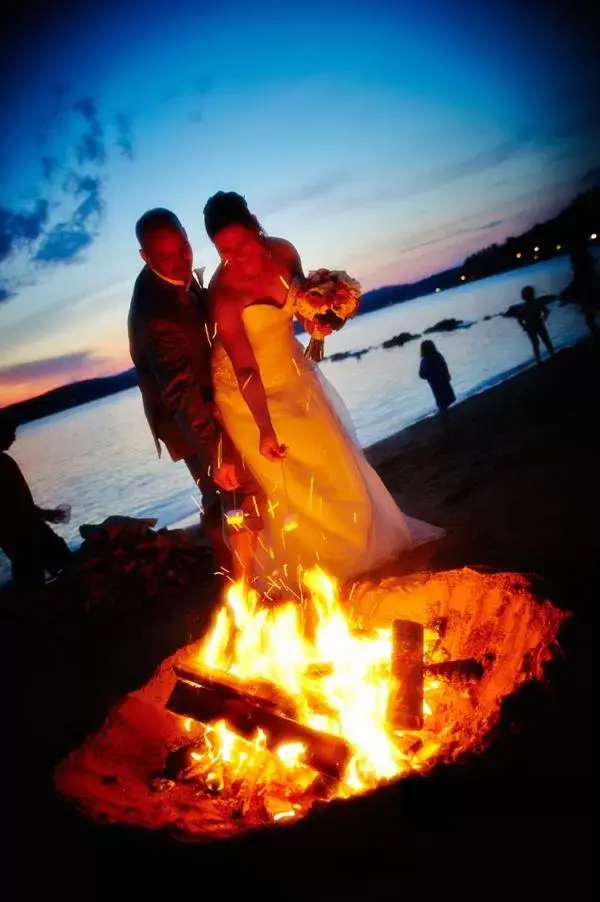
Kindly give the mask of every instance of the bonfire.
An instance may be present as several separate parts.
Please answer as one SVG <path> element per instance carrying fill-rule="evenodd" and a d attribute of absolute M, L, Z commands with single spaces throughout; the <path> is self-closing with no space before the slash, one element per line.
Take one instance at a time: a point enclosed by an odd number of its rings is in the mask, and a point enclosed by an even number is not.
<path fill-rule="evenodd" d="M 369 792 L 386 783 L 483 749 L 504 699 L 526 680 L 543 678 L 543 664 L 550 657 L 564 613 L 533 597 L 528 581 L 519 575 L 482 573 L 467 569 L 364 582 L 343 589 L 318 569 L 305 572 L 300 593 L 273 604 L 237 583 L 229 588 L 206 638 L 165 662 L 148 685 L 125 699 L 110 715 L 103 728 L 60 764 L 55 777 L 59 790 L 95 819 L 171 830 L 194 838 L 229 836 L 250 827 L 298 820 L 316 805 Z"/>

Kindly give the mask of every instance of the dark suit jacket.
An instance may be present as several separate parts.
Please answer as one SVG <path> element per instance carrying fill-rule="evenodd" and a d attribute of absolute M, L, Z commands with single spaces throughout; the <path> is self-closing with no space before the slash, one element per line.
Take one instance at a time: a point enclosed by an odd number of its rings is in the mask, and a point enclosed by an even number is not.
<path fill-rule="evenodd" d="M 136 369 L 146 416 L 160 456 L 160 441 L 164 443 L 172 459 L 176 461 L 197 454 L 213 457 L 222 433 L 215 418 L 210 362 L 212 329 L 206 307 L 206 290 L 193 282 L 189 292 L 162 280 L 146 266 L 136 280 L 128 318 L 128 329 L 131 358 Z"/>

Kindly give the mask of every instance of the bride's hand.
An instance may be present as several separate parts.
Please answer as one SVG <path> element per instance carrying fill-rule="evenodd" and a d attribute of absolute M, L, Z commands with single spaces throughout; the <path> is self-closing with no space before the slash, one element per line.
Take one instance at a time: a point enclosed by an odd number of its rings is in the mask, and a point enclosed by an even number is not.
<path fill-rule="evenodd" d="M 311 337 L 324 338 L 332 334 L 333 328 L 328 324 L 320 322 L 316 320 L 310 321 L 307 320 L 305 326 L 306 330 Z"/>
<path fill-rule="evenodd" d="M 272 430 L 261 434 L 259 445 L 259 451 L 263 456 L 272 461 L 276 461 L 284 459 L 287 452 L 287 448 L 284 444 L 280 444 L 274 431 Z"/>

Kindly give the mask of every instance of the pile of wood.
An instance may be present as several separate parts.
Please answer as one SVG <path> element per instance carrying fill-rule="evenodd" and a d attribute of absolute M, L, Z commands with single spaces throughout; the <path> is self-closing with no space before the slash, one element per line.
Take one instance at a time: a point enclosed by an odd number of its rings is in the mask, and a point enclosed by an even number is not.
<path fill-rule="evenodd" d="M 83 543 L 76 553 L 72 572 L 65 577 L 69 582 L 75 580 L 83 596 L 86 613 L 90 613 L 95 609 L 137 609 L 154 603 L 167 604 L 188 586 L 202 582 L 203 576 L 208 578 L 212 572 L 210 550 L 207 545 L 194 544 L 184 531 L 154 530 L 157 520 L 142 520 L 130 518 L 113 517 L 98 525 L 88 525 L 80 527 Z"/>

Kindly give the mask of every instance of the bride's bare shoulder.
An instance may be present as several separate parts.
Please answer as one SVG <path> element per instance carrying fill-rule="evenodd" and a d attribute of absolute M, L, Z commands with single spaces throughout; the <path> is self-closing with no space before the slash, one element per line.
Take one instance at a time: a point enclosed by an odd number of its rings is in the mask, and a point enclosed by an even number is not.
<path fill-rule="evenodd" d="M 298 252 L 294 245 L 289 241 L 285 239 L 276 237 L 269 237 L 267 241 L 269 248 L 280 257 L 286 260 L 292 261 L 297 259 L 299 256 Z"/>

